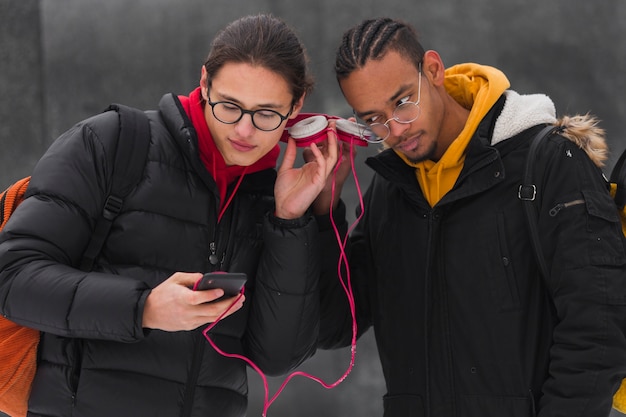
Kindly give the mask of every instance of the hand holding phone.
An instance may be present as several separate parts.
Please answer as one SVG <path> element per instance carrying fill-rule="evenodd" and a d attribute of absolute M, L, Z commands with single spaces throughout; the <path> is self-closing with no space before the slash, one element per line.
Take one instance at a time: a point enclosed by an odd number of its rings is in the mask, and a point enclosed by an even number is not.
<path fill-rule="evenodd" d="M 247 281 L 247 277 L 245 273 L 225 272 L 218 271 L 204 274 L 203 277 L 196 282 L 193 288 L 194 291 L 200 291 L 218 288 L 220 288 L 224 291 L 224 295 L 218 299 L 214 300 L 215 301 L 225 298 L 229 298 L 237 295 L 242 292 L 244 285 Z"/>

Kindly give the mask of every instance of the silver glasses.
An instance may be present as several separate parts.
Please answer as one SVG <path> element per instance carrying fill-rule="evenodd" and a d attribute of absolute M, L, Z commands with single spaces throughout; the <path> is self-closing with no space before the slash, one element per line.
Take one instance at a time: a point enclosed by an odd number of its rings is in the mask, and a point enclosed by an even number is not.
<path fill-rule="evenodd" d="M 367 142 L 378 143 L 387 139 L 391 132 L 388 125 L 392 120 L 398 123 L 407 124 L 412 122 L 419 118 L 422 109 L 419 107 L 421 96 L 421 63 L 418 69 L 418 96 L 416 102 L 408 101 L 398 104 L 394 110 L 390 119 L 383 123 L 368 123 L 370 130 L 374 133 L 375 137 L 371 137 Z"/>

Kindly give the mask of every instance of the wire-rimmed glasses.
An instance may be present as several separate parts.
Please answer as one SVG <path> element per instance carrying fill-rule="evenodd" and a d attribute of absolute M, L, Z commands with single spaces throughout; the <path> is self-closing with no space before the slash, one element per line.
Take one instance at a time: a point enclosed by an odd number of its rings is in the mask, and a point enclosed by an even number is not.
<path fill-rule="evenodd" d="M 379 143 L 387 139 L 391 132 L 388 124 L 392 121 L 399 123 L 406 124 L 410 123 L 418 119 L 421 113 L 420 103 L 421 97 L 421 63 L 418 68 L 418 96 L 416 102 L 407 101 L 399 104 L 394 110 L 390 119 L 383 123 L 366 123 L 375 136 L 368 139 L 368 142 L 375 143 Z"/>
<path fill-rule="evenodd" d="M 268 132 L 278 129 L 281 125 L 291 114 L 293 110 L 293 105 L 287 114 L 283 115 L 275 110 L 269 109 L 246 110 L 237 104 L 227 101 L 223 101 L 211 102 L 209 95 L 207 91 L 207 103 L 211 106 L 214 117 L 223 124 L 234 124 L 240 121 L 244 114 L 250 114 L 253 126 L 259 130 Z"/>

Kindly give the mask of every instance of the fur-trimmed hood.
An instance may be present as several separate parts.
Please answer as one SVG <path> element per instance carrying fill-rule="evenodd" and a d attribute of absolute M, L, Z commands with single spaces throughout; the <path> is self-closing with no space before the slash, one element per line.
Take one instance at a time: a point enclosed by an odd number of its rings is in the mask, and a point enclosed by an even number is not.
<path fill-rule="evenodd" d="M 564 116 L 558 119 L 554 124 L 559 127 L 559 133 L 576 144 L 587 153 L 591 160 L 600 168 L 604 167 L 606 161 L 609 155 L 608 145 L 605 138 L 605 130 L 599 127 L 599 119 L 589 114 L 584 115 Z"/>

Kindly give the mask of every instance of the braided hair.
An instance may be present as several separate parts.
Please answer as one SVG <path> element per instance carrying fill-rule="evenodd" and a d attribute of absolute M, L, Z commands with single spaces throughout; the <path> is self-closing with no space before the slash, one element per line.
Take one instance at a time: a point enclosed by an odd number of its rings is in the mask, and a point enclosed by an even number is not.
<path fill-rule="evenodd" d="M 415 30 L 407 23 L 389 18 L 378 18 L 366 20 L 345 32 L 341 44 L 337 50 L 336 56 L 335 71 L 338 80 L 346 78 L 354 71 L 363 67 L 369 59 L 375 60 L 380 59 L 388 52 L 392 50 L 398 52 L 412 61 L 417 69 L 422 60 L 425 50 L 419 42 Z"/>

